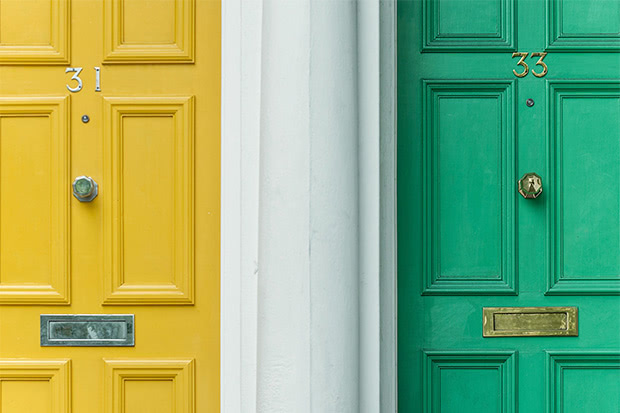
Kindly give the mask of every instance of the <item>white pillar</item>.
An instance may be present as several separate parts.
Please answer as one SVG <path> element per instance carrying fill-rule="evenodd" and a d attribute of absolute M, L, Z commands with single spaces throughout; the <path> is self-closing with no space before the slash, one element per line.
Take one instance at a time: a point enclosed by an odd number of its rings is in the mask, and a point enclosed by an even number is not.
<path fill-rule="evenodd" d="M 261 86 L 261 117 L 260 140 L 257 363 L 257 411 L 271 413 L 288 412 L 359 412 L 359 253 L 357 74 L 357 36 L 356 3 L 350 0 L 265 0 L 263 10 Z"/>

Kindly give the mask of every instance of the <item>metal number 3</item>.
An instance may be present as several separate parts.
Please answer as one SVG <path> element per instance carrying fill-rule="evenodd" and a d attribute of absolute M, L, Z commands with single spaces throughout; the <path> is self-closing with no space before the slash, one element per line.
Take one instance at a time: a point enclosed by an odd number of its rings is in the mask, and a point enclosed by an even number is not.
<path fill-rule="evenodd" d="M 529 72 L 529 67 L 525 61 L 524 61 L 526 58 L 528 54 L 527 52 L 514 52 L 512 55 L 513 58 L 517 57 L 521 57 L 517 64 L 523 66 L 524 68 L 523 72 L 519 73 L 515 70 L 513 68 L 513 73 L 518 77 L 525 77 Z"/>
<path fill-rule="evenodd" d="M 82 89 L 83 85 L 82 81 L 79 75 L 83 69 L 84 68 L 78 67 L 74 68 L 66 68 L 65 73 L 76 72 L 72 75 L 71 80 L 75 80 L 77 83 L 77 87 L 73 88 L 68 85 L 66 85 L 67 89 L 71 92 L 75 93 L 80 91 Z"/>
<path fill-rule="evenodd" d="M 525 61 L 528 55 L 528 52 L 516 52 L 512 54 L 512 58 L 521 57 L 517 64 L 523 66 L 524 70 L 520 73 L 513 69 L 513 73 L 520 78 L 525 77 L 529 72 L 529 67 Z M 531 70 L 533 75 L 540 78 L 545 76 L 548 71 L 548 67 L 543 61 L 548 52 L 535 52 L 531 54 L 531 57 L 540 57 L 536 63 L 536 65 L 540 65 L 543 69 L 542 72 L 538 72 Z"/>
<path fill-rule="evenodd" d="M 543 61 L 543 60 L 547 54 L 547 52 L 534 52 L 536 53 L 532 53 L 531 57 L 540 57 L 538 61 L 537 60 L 536 65 L 541 65 L 543 68 L 542 72 L 538 73 L 533 70 L 532 69 L 532 73 L 535 76 L 540 78 L 545 76 L 546 75 L 548 71 L 548 67 L 547 66 Z"/>

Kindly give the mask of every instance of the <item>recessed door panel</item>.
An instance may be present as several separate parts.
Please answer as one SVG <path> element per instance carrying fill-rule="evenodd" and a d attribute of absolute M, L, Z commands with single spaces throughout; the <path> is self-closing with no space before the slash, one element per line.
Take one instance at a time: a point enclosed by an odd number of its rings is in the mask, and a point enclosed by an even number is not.
<path fill-rule="evenodd" d="M 592 50 L 617 52 L 620 45 L 620 19 L 616 16 L 620 15 L 620 3 L 614 0 L 547 0 L 548 28 L 548 49 L 562 51 L 587 51 Z"/>
<path fill-rule="evenodd" d="M 620 356 L 616 353 L 601 351 L 595 351 L 585 352 L 581 351 L 569 352 L 562 352 L 552 351 L 547 353 L 547 360 L 549 385 L 548 389 L 549 413 L 558 413 L 562 412 L 577 413 L 586 411 L 599 412 L 610 412 L 617 411 L 620 398 Z"/>
<path fill-rule="evenodd" d="M 69 198 L 67 192 L 69 168 L 68 98 L 0 98 L 0 304 L 12 303 L 17 304 L 69 303 L 70 273 L 70 255 Z"/>
<path fill-rule="evenodd" d="M 193 62 L 194 56 L 195 26 L 194 16 L 196 0 L 105 0 L 105 62 L 110 63 L 152 63 L 156 62 L 183 63 Z"/>
<path fill-rule="evenodd" d="M 194 360 L 166 360 L 132 359 L 130 360 L 105 360 L 106 390 L 105 413 L 139 413 L 145 411 L 167 413 L 189 413 L 194 411 L 195 391 Z"/>
<path fill-rule="evenodd" d="M 424 353 L 425 362 L 424 383 L 425 392 L 424 413 L 433 413 L 437 412 L 456 413 L 462 412 L 463 406 L 470 406 L 478 412 L 491 413 L 499 412 L 516 413 L 515 389 L 516 390 L 515 354 L 511 352 L 436 352 L 428 351 Z"/>
<path fill-rule="evenodd" d="M 70 47 L 70 25 L 69 21 L 70 1 L 46 0 L 0 0 L 0 64 L 59 64 L 68 63 Z"/>
<path fill-rule="evenodd" d="M 595 293 L 620 294 L 620 192 L 620 82 L 550 82 L 551 120 L 552 131 L 549 153 L 551 199 L 550 204 L 551 253 L 553 258 L 550 293 L 590 294 Z"/>
<path fill-rule="evenodd" d="M 107 131 L 105 136 L 104 163 L 107 184 L 103 188 L 111 195 L 104 206 L 106 263 L 106 303 L 192 304 L 193 300 L 194 276 L 194 173 L 193 98 L 140 98 L 105 98 Z"/>
<path fill-rule="evenodd" d="M 425 105 L 424 168 L 425 246 L 426 294 L 514 293 L 515 274 L 514 261 L 514 240 L 515 232 L 513 216 L 514 194 L 505 194 L 502 189 L 513 182 L 515 177 L 512 84 L 508 82 L 457 82 L 425 81 Z M 471 122 L 472 117 L 479 117 L 479 122 Z"/>
<path fill-rule="evenodd" d="M 0 412 L 5 413 L 65 413 L 70 411 L 70 404 L 71 362 L 65 359 L 51 360 L 9 360 L 0 358 Z"/>
<path fill-rule="evenodd" d="M 424 3 L 424 42 L 423 51 L 461 51 L 492 50 L 511 50 L 514 46 L 514 38 L 515 26 L 514 21 L 516 0 L 429 0 Z"/>

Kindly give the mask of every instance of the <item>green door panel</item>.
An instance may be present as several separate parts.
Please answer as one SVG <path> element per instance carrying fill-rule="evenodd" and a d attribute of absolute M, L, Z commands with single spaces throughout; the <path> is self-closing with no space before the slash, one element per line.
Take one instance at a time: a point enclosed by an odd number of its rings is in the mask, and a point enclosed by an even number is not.
<path fill-rule="evenodd" d="M 490 413 L 501 411 L 515 413 L 514 406 L 516 383 L 516 373 L 515 369 L 516 353 L 509 351 L 500 352 L 496 351 L 478 352 L 437 352 L 425 351 L 423 371 L 425 378 L 425 406 L 427 411 L 434 411 L 436 406 L 441 406 L 441 411 L 447 413 L 461 413 L 463 406 L 469 406 L 477 412 Z M 445 389 L 453 389 L 456 391 L 445 391 Z"/>
<path fill-rule="evenodd" d="M 499 0 L 495 1 L 481 0 L 456 1 L 452 0 L 433 0 L 424 2 L 422 6 L 424 10 L 423 27 L 422 31 L 424 36 L 423 51 L 477 51 L 486 50 L 491 51 L 510 50 L 514 47 L 515 35 L 515 0 Z"/>
<path fill-rule="evenodd" d="M 548 20 L 547 25 L 548 41 L 546 49 L 571 52 L 580 51 L 592 51 L 617 52 L 620 45 L 620 3 L 616 0 L 547 0 L 546 3 Z"/>
<path fill-rule="evenodd" d="M 397 4 L 398 98 L 398 328 L 399 412 L 410 413 L 620 413 L 620 0 L 399 0 Z M 578 337 L 482 337 L 482 307 L 542 307 L 578 306 Z M 516 181 L 528 171 L 542 176 L 543 194 L 536 199 L 522 199 Z M 515 52 L 548 52 L 543 61 L 549 67 L 546 77 L 533 76 L 543 70 L 536 57 L 525 58 L 530 74 L 518 79 L 512 72 L 524 70 L 511 55 Z"/>
<path fill-rule="evenodd" d="M 549 211 L 551 272 L 549 293 L 572 294 L 592 294 L 618 291 L 620 282 L 620 163 L 620 84 L 604 81 L 549 81 L 551 135 L 549 147 L 548 178 L 550 184 Z"/>
<path fill-rule="evenodd" d="M 620 371 L 618 364 L 617 354 L 602 352 L 598 352 L 594 355 L 590 353 L 568 352 L 548 352 L 547 358 L 549 385 L 547 392 L 548 400 L 550 404 L 550 411 L 559 411 L 567 413 L 600 412 L 617 412 L 620 407 Z"/>
<path fill-rule="evenodd" d="M 423 294 L 515 294 L 515 221 L 514 216 L 515 192 L 502 190 L 515 183 L 515 138 L 513 122 L 514 81 L 503 82 L 491 81 L 423 81 L 425 136 L 422 149 L 423 208 L 424 231 L 423 240 L 423 255 L 426 284 Z M 460 248 L 472 239 L 479 239 L 474 248 Z"/>

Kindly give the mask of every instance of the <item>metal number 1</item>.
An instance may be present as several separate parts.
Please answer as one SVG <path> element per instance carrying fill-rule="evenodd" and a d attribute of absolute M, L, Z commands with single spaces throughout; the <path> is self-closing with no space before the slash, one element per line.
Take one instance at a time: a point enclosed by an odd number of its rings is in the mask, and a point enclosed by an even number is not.
<path fill-rule="evenodd" d="M 100 86 L 101 80 L 101 74 L 100 67 L 94 67 L 94 69 L 96 73 L 96 85 L 95 90 L 96 92 L 100 92 L 101 90 Z"/>
<path fill-rule="evenodd" d="M 65 73 L 76 72 L 72 75 L 71 80 L 77 81 L 77 85 L 74 89 L 68 85 L 66 85 L 67 89 L 71 92 L 74 93 L 78 92 L 82 89 L 83 85 L 82 81 L 79 75 L 83 69 L 84 68 L 78 67 L 74 68 L 66 68 Z"/>

